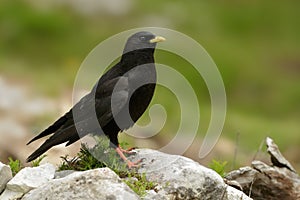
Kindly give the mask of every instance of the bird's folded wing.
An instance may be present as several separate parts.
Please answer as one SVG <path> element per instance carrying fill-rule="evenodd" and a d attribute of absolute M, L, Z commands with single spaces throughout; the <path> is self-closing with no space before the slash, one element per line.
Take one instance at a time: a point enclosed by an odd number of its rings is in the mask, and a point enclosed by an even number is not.
<path fill-rule="evenodd" d="M 101 83 L 101 81 L 97 84 L 89 94 L 84 97 L 73 107 L 72 111 L 75 124 L 80 123 L 87 120 L 97 116 L 98 121 L 101 126 L 105 126 L 115 116 L 127 105 L 129 98 L 129 92 L 128 77 L 120 76 L 108 81 Z"/>

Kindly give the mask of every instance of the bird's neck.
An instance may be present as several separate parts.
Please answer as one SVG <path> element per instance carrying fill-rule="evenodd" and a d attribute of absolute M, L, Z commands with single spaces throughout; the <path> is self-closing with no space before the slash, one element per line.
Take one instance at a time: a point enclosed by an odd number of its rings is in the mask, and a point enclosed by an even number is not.
<path fill-rule="evenodd" d="M 154 49 L 138 49 L 140 50 L 136 50 L 124 53 L 122 56 L 121 61 L 122 64 L 131 68 L 133 68 L 139 65 L 141 65 L 149 63 L 154 63 L 154 59 L 153 52 L 154 54 Z"/>

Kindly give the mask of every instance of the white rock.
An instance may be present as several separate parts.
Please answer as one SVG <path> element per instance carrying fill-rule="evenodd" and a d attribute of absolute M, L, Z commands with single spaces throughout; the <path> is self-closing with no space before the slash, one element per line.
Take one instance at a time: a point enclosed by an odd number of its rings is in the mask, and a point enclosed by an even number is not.
<path fill-rule="evenodd" d="M 147 191 L 143 199 L 149 200 L 195 199 L 208 200 L 212 199 L 235 200 L 252 200 L 242 192 L 230 186 L 226 185 L 221 177 L 214 171 L 203 166 L 192 160 L 182 156 L 165 154 L 158 151 L 147 149 L 136 150 L 137 154 L 131 157 L 132 160 L 138 160 L 144 157 L 143 166 L 137 170 L 140 174 L 144 173 L 147 179 L 157 184 L 154 190 Z M 140 199 L 113 171 L 108 168 L 102 168 L 81 172 L 65 171 L 56 173 L 56 179 L 52 179 L 54 176 L 54 166 L 51 167 L 52 171 L 51 176 L 42 177 L 40 173 L 24 173 L 33 169 L 33 168 L 24 169 L 15 176 L 12 180 L 7 183 L 7 188 L 0 197 L 0 200 L 7 200 L 21 198 L 24 200 L 51 200 L 62 199 L 66 200 L 103 199 L 111 199 L 118 200 L 129 199 L 131 200 Z M 34 185 L 34 183 L 43 179 L 48 179 L 39 184 Z M 47 168 L 46 165 L 39 168 Z M 28 190 L 29 192 L 23 196 Z"/>
<path fill-rule="evenodd" d="M 230 186 L 228 186 L 227 189 L 227 199 L 230 200 L 249 200 L 252 198 L 250 198 L 242 192 Z"/>
<path fill-rule="evenodd" d="M 250 198 L 245 195 L 241 196 L 241 192 L 233 188 L 228 189 L 229 187 L 224 182 L 221 176 L 218 175 L 215 171 L 211 170 L 188 158 L 182 156 L 166 154 L 158 151 L 147 149 L 140 149 L 135 156 L 129 159 L 139 160 L 144 158 L 143 167 L 139 169 L 139 173 L 145 173 L 147 179 L 160 185 L 161 189 L 157 194 L 167 194 L 169 199 L 204 199 L 202 200 L 211 199 L 228 199 L 250 200 Z"/>
<path fill-rule="evenodd" d="M 7 184 L 7 189 L 11 190 L 12 191 L 21 192 L 25 193 L 32 189 L 36 188 L 54 178 L 55 170 L 55 166 L 49 163 L 47 163 L 37 167 L 28 167 L 24 168 L 11 179 Z"/>
<path fill-rule="evenodd" d="M 16 200 L 20 198 L 25 194 L 21 192 L 17 192 L 6 189 L 1 195 L 0 198 L 0 200 Z"/>
<path fill-rule="evenodd" d="M 12 178 L 12 174 L 11 170 L 9 166 L 4 164 L 0 162 L 0 195 L 1 193 L 5 188 L 8 181 Z"/>
<path fill-rule="evenodd" d="M 7 183 L 5 191 L 1 194 L 0 199 L 1 200 L 10 200 L 19 198 L 32 189 L 36 188 L 47 182 L 52 179 L 53 179 L 55 172 L 55 166 L 51 164 L 47 163 L 37 167 L 28 167 L 24 168 L 18 173 Z"/>
<path fill-rule="evenodd" d="M 158 193 L 153 190 L 148 190 L 150 191 L 146 191 L 146 193 L 144 197 L 143 196 L 143 200 L 167 200 L 169 199 L 166 194 Z"/>
<path fill-rule="evenodd" d="M 59 199 L 70 200 L 87 200 L 85 199 L 94 200 L 102 199 L 115 200 L 121 200 L 126 199 L 135 200 L 140 199 L 113 171 L 108 168 L 101 168 L 99 169 L 90 170 L 82 172 L 75 172 L 63 178 L 54 179 L 40 187 L 36 189 L 32 190 L 23 197 L 22 200 L 55 200 Z"/>
<path fill-rule="evenodd" d="M 62 178 L 67 176 L 77 171 L 73 170 L 65 170 L 63 171 L 57 171 L 54 176 L 54 179 Z"/>

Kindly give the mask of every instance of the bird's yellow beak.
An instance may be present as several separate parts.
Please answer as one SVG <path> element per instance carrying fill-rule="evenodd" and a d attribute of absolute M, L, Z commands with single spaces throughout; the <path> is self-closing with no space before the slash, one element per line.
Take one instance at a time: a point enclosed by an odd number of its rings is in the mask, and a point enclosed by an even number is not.
<path fill-rule="evenodd" d="M 156 37 L 150 40 L 149 42 L 152 43 L 162 42 L 166 40 L 165 38 L 160 36 L 156 36 Z"/>

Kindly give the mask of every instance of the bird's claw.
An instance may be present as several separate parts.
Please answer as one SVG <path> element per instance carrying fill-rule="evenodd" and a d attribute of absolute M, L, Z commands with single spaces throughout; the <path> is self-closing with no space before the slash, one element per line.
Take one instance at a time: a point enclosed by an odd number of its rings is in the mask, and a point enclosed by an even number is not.
<path fill-rule="evenodd" d="M 138 148 L 136 147 L 131 147 L 126 150 L 128 151 L 132 151 Z"/>
<path fill-rule="evenodd" d="M 128 154 L 136 154 L 135 150 L 134 152 L 133 150 L 137 148 L 135 147 L 134 147 L 127 149 L 126 150 L 121 148 L 122 147 L 119 147 L 121 151 L 122 152 Z"/>
<path fill-rule="evenodd" d="M 134 162 L 127 160 L 127 164 L 128 168 L 137 168 L 141 167 L 140 163 L 144 160 L 141 159 L 139 160 Z"/>

